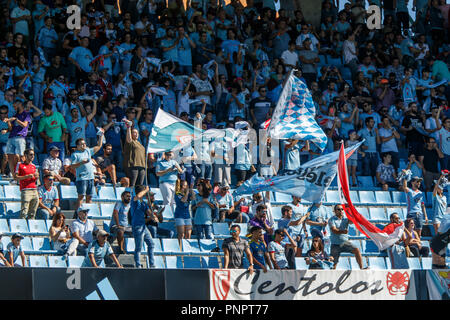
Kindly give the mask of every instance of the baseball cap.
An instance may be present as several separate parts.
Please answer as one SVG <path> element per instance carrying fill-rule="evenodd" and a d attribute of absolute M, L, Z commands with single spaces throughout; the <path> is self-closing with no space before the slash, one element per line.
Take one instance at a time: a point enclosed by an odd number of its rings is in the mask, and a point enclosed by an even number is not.
<path fill-rule="evenodd" d="M 388 79 L 383 78 L 383 79 L 380 80 L 380 83 L 383 84 L 388 84 L 389 83 Z"/>
<path fill-rule="evenodd" d="M 18 238 L 23 239 L 25 238 L 19 233 L 15 233 L 14 235 L 13 233 L 12 239 Z"/>
<path fill-rule="evenodd" d="M 55 150 L 60 151 L 60 147 L 59 149 L 56 145 L 52 145 L 54 146 L 50 147 L 49 151 L 54 151 Z"/>
<path fill-rule="evenodd" d="M 104 230 L 99 230 L 97 233 L 97 237 L 100 236 L 109 236 L 109 233 Z"/>
<path fill-rule="evenodd" d="M 83 212 L 83 211 L 87 213 L 88 213 L 90 209 L 86 208 L 83 208 L 83 206 L 77 209 L 77 213 Z"/>
<path fill-rule="evenodd" d="M 424 179 L 417 176 L 413 176 L 415 177 L 412 177 L 411 181 L 420 181 L 420 182 Z"/>

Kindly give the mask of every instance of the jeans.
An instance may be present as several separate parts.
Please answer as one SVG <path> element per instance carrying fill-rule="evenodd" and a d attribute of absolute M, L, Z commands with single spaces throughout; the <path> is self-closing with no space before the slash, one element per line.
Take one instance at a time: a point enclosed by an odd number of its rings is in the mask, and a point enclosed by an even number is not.
<path fill-rule="evenodd" d="M 196 225 L 197 234 L 199 239 L 213 239 L 212 225 Z"/>
<path fill-rule="evenodd" d="M 33 83 L 32 87 L 33 91 L 33 104 L 40 109 L 42 109 L 43 105 L 43 100 L 44 84 L 42 83 Z"/>
<path fill-rule="evenodd" d="M 181 180 L 183 180 L 187 181 L 188 185 L 189 185 L 195 181 L 194 172 L 194 168 L 191 166 L 185 166 L 185 172 L 180 175 Z"/>
<path fill-rule="evenodd" d="M 150 267 L 154 267 L 155 264 L 154 259 L 154 243 L 150 232 L 144 224 L 139 226 L 133 226 L 132 230 L 135 241 L 135 247 L 134 258 L 136 267 L 139 268 L 141 267 L 140 258 L 140 253 L 142 249 L 143 244 L 144 240 L 147 245 L 148 254 Z"/>
<path fill-rule="evenodd" d="M 143 167 L 130 167 L 128 170 L 128 177 L 130 180 L 130 187 L 134 187 L 136 185 L 142 185 L 144 184 L 145 176 L 145 168 Z"/>
<path fill-rule="evenodd" d="M 372 153 L 366 152 L 366 154 L 364 158 L 362 158 L 363 166 L 363 175 L 366 176 L 372 176 L 372 177 L 376 176 L 376 172 L 378 164 L 378 153 Z"/>
<path fill-rule="evenodd" d="M 212 178 L 212 165 L 207 163 L 203 163 L 200 165 L 201 171 L 201 178 L 204 179 L 211 180 Z"/>
<path fill-rule="evenodd" d="M 171 230 L 166 229 L 151 225 L 149 225 L 147 226 L 153 238 L 158 238 L 159 235 L 162 238 L 173 238 L 175 233 Z"/>
<path fill-rule="evenodd" d="M 37 211 L 36 215 L 36 219 L 39 219 L 48 220 L 52 219 L 52 215 L 51 217 L 50 214 L 46 209 L 39 208 Z M 57 206 L 57 212 L 61 210 L 58 207 Z M 54 207 L 50 208 L 53 209 Z"/>

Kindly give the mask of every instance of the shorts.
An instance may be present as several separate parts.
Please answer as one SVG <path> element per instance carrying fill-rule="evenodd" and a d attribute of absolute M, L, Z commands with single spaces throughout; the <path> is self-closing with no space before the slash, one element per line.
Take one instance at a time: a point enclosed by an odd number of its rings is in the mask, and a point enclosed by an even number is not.
<path fill-rule="evenodd" d="M 341 253 L 353 253 L 354 249 L 356 249 L 356 246 L 354 245 L 349 241 L 346 241 L 340 244 L 331 244 L 331 249 L 330 251 L 331 255 L 334 259 L 334 263 L 337 263 L 339 259 Z"/>
<path fill-rule="evenodd" d="M 447 257 L 446 256 L 446 252 L 448 244 L 448 239 L 445 239 L 449 237 L 448 232 L 443 234 L 439 234 L 433 237 L 430 242 L 430 248 L 433 253 L 443 258 Z"/>
<path fill-rule="evenodd" d="M 415 226 L 415 229 L 421 230 L 423 226 L 422 220 L 421 213 L 408 213 L 407 216 L 407 218 L 412 218 L 414 222 Z"/>
<path fill-rule="evenodd" d="M 240 211 L 236 210 L 234 210 L 230 213 L 228 213 L 228 210 L 222 210 L 219 212 L 222 213 L 224 211 L 225 211 L 225 218 L 228 219 L 233 220 L 237 218 L 240 214 Z"/>
<path fill-rule="evenodd" d="M 186 219 L 180 218 L 176 218 L 175 221 L 175 226 L 192 226 L 192 220 L 190 218 Z"/>
<path fill-rule="evenodd" d="M 76 187 L 78 195 L 89 196 L 94 196 L 94 180 L 78 180 L 80 181 L 76 181 Z"/>
<path fill-rule="evenodd" d="M 356 159 L 349 159 L 346 161 L 348 166 L 357 166 L 358 162 L 358 160 Z"/>
<path fill-rule="evenodd" d="M 9 154 L 16 154 L 22 156 L 24 155 L 24 152 L 26 148 L 26 142 L 25 138 L 21 137 L 16 137 L 8 139 L 6 146 L 6 153 Z"/>
<path fill-rule="evenodd" d="M 116 236 L 117 234 L 118 229 L 119 231 L 119 226 L 115 225 L 112 225 L 110 229 L 110 233 Z M 132 235 L 132 228 L 131 226 L 127 226 L 123 228 L 124 232 L 124 234 L 127 234 Z"/>

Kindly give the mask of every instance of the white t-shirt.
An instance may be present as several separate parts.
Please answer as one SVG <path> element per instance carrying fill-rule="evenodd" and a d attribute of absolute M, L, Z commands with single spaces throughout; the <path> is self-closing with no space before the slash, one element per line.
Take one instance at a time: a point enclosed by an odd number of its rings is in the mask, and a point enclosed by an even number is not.
<path fill-rule="evenodd" d="M 446 155 L 450 155 L 450 131 L 446 130 L 443 126 L 438 132 L 439 133 L 440 141 L 441 151 Z"/>
<path fill-rule="evenodd" d="M 344 63 L 346 64 L 350 62 L 351 60 L 356 59 L 357 59 L 357 56 L 351 52 L 355 52 L 356 54 L 356 49 L 354 43 L 350 41 L 346 40 L 345 40 L 343 44 L 343 48 L 342 48 L 344 56 Z"/>

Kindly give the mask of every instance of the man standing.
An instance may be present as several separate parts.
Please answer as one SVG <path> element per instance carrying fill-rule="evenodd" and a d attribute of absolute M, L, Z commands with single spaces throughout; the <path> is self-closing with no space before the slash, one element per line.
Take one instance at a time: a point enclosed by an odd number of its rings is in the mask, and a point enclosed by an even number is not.
<path fill-rule="evenodd" d="M 445 118 L 443 121 L 443 125 L 441 129 L 438 131 L 439 137 L 439 142 L 441 152 L 445 155 L 444 156 L 443 161 L 441 161 L 441 168 L 450 168 L 450 118 Z"/>
<path fill-rule="evenodd" d="M 135 241 L 135 246 L 134 259 L 136 268 L 141 268 L 142 266 L 140 262 L 140 254 L 144 240 L 147 245 L 150 268 L 155 268 L 154 255 L 154 243 L 150 232 L 146 226 L 146 222 L 153 220 L 157 221 L 157 217 L 153 214 L 148 205 L 142 200 L 149 190 L 148 186 L 137 185 L 135 188 L 135 195 L 130 206 L 130 211 L 132 230 Z M 146 216 L 151 217 L 146 219 Z"/>
<path fill-rule="evenodd" d="M 434 137 L 427 137 L 427 143 L 425 144 L 423 156 L 419 156 L 419 160 L 423 167 L 423 173 L 425 186 L 427 192 L 433 191 L 433 181 L 439 179 L 440 175 L 438 167 L 439 160 L 444 158 L 444 154 L 442 152 L 439 148 Z M 447 167 L 442 169 L 448 169 Z"/>
<path fill-rule="evenodd" d="M 378 129 L 374 128 L 375 124 L 373 117 L 367 117 L 365 120 L 366 128 L 361 129 L 357 134 L 366 141 L 364 143 L 361 147 L 365 153 L 365 157 L 363 157 L 363 168 L 364 176 L 376 177 L 376 170 L 379 162 L 377 148 L 377 143 Z"/>
<path fill-rule="evenodd" d="M 245 252 L 249 261 L 249 271 L 252 275 L 254 271 L 253 264 L 253 257 L 250 250 L 247 240 L 240 238 L 240 234 L 241 230 L 239 225 L 233 225 L 230 229 L 231 237 L 224 240 L 222 245 L 222 249 L 224 253 L 224 269 L 243 269 L 243 257 Z"/>
<path fill-rule="evenodd" d="M 35 166 L 32 162 L 35 155 L 34 150 L 30 149 L 26 149 L 24 153 L 25 155 L 25 161 L 17 164 L 15 172 L 15 179 L 19 182 L 21 194 L 21 207 L 20 218 L 25 219 L 23 218 L 34 219 L 36 214 L 39 203 L 39 196 L 37 190 L 36 182 L 39 178 L 39 174 L 37 171 Z"/>
<path fill-rule="evenodd" d="M 273 111 L 273 105 L 270 99 L 267 98 L 267 87 L 263 86 L 258 89 L 259 96 L 256 98 L 250 101 L 249 108 L 250 113 L 254 128 L 259 128 L 262 123 L 269 119 Z"/>
<path fill-rule="evenodd" d="M 52 105 L 45 104 L 43 108 L 44 115 L 39 122 L 38 132 L 43 139 L 47 142 L 47 147 L 50 151 L 54 145 L 55 146 L 60 149 L 59 157 L 63 163 L 64 157 L 65 152 L 64 143 L 67 127 L 65 120 L 61 113 L 52 111 Z"/>
<path fill-rule="evenodd" d="M 312 41 L 308 38 L 303 41 L 303 47 L 299 54 L 299 58 L 302 63 L 302 68 L 303 76 L 307 83 L 308 87 L 310 87 L 312 82 L 316 80 L 317 76 L 316 63 L 320 62 L 320 58 L 318 56 L 317 52 L 313 51 L 311 48 Z"/>
<path fill-rule="evenodd" d="M 328 223 L 330 228 L 331 233 L 330 237 L 331 249 L 331 255 L 334 260 L 334 265 L 333 269 L 336 269 L 340 255 L 343 252 L 353 253 L 360 268 L 363 269 L 362 255 L 360 251 L 353 243 L 349 241 L 348 232 L 348 226 L 351 221 L 344 217 L 344 210 L 342 205 L 339 204 L 334 207 L 334 211 L 335 215 L 329 219 Z"/>
<path fill-rule="evenodd" d="M 60 211 L 59 202 L 59 197 L 57 188 L 53 185 L 54 179 L 51 174 L 46 174 L 44 177 L 44 184 L 38 188 L 39 200 L 39 208 L 37 212 L 36 219 L 43 219 L 47 220 L 52 219 L 55 214 Z"/>
<path fill-rule="evenodd" d="M 421 183 L 423 179 L 415 176 L 411 180 L 411 189 L 408 188 L 406 179 L 403 180 L 403 190 L 406 194 L 407 204 L 407 218 L 413 218 L 415 226 L 415 230 L 420 238 L 423 223 L 422 222 L 424 216 L 425 220 L 425 223 L 428 223 L 427 213 L 423 199 L 424 199 L 424 195 L 419 189 Z"/>
<path fill-rule="evenodd" d="M 129 225 L 129 214 L 131 198 L 131 194 L 128 190 L 121 193 L 121 201 L 117 202 L 115 205 L 111 219 L 110 226 L 111 233 L 116 236 L 117 236 L 117 240 L 119 245 L 120 253 L 124 253 L 124 237 L 125 233 L 131 233 L 131 228 Z"/>
<path fill-rule="evenodd" d="M 84 36 L 81 40 L 81 45 L 73 49 L 68 58 L 68 59 L 76 68 L 77 73 L 76 74 L 76 78 L 79 82 L 84 83 L 88 78 L 88 73 L 92 71 L 92 68 L 90 64 L 93 59 L 92 52 L 88 49 L 89 43 L 89 38 Z"/>
<path fill-rule="evenodd" d="M 399 166 L 399 152 L 396 140 L 400 140 L 400 135 L 392 126 L 388 117 L 383 115 L 382 120 L 381 119 L 383 127 L 379 129 L 379 140 L 381 143 L 381 153 L 387 153 L 391 154 L 392 159 L 392 163 L 396 171 L 398 170 Z"/>
<path fill-rule="evenodd" d="M 18 0 L 18 6 L 14 8 L 11 12 L 11 21 L 14 26 L 14 34 L 21 33 L 24 37 L 24 41 L 27 45 L 29 38 L 29 25 L 31 21 L 31 13 L 26 7 L 26 0 Z"/>
<path fill-rule="evenodd" d="M 91 203 L 91 199 L 94 194 L 94 174 L 95 168 L 92 162 L 91 158 L 101 149 L 103 140 L 103 129 L 100 130 L 102 134 L 98 136 L 98 145 L 92 148 L 87 148 L 85 140 L 81 138 L 76 141 L 76 149 L 71 156 L 72 168 L 76 170 L 76 185 L 77 189 L 78 197 L 76 204 L 75 209 L 79 208 L 85 196 L 86 196 L 86 203 Z"/>
<path fill-rule="evenodd" d="M 6 153 L 8 156 L 8 160 L 10 172 L 14 172 L 14 170 L 21 157 L 23 156 L 26 148 L 26 137 L 28 132 L 28 128 L 30 124 L 32 119 L 30 113 L 26 111 L 21 100 L 16 100 L 13 105 L 16 112 L 13 118 L 4 119 L 4 122 L 8 123 L 9 130 L 10 132 L 8 141 L 6 147 Z"/>

